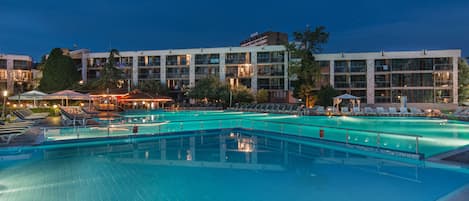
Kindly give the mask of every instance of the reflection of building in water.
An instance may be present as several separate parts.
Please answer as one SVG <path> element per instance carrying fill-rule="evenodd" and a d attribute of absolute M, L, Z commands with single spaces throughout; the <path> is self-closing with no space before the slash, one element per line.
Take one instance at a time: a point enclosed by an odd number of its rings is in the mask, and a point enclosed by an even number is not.
<path fill-rule="evenodd" d="M 42 156 L 46 159 L 52 159 L 77 156 L 94 156 L 98 162 L 107 162 L 129 164 L 136 164 L 164 166 L 199 167 L 256 170 L 284 171 L 289 168 L 298 166 L 295 164 L 316 164 L 314 165 L 306 165 L 307 169 L 293 170 L 302 174 L 312 174 L 318 165 L 346 165 L 372 169 L 372 171 L 383 172 L 383 166 L 399 166 L 403 164 L 397 164 L 379 159 L 375 159 L 361 155 L 351 154 L 344 152 L 321 148 L 295 142 L 288 141 L 278 138 L 271 138 L 264 136 L 256 136 L 240 133 L 231 133 L 217 134 L 223 132 L 219 130 L 216 134 L 208 133 L 193 136 L 171 136 L 171 138 L 152 139 L 147 141 L 143 140 L 137 143 L 127 143 L 103 145 L 65 149 L 53 149 L 44 151 Z M 409 178 L 418 181 L 418 172 L 416 167 L 415 178 Z"/>

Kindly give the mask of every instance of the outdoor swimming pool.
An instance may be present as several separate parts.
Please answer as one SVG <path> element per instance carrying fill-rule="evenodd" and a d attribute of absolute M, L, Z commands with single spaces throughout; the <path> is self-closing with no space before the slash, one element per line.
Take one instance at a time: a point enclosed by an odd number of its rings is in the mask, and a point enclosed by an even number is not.
<path fill-rule="evenodd" d="M 87 141 L 88 142 L 45 145 L 13 151 L 3 150 L 0 155 L 0 200 L 14 201 L 19 200 L 114 200 L 222 200 L 226 201 L 251 200 L 272 200 L 377 201 L 425 201 L 436 200 L 449 194 L 469 182 L 469 175 L 443 169 L 431 168 L 418 161 L 414 164 L 403 163 L 322 148 L 284 140 L 238 132 L 223 131 L 192 134 L 191 133 L 147 138 Z"/>
<path fill-rule="evenodd" d="M 357 145 L 361 145 L 400 152 L 421 154 L 426 158 L 458 148 L 469 144 L 469 124 L 465 122 L 431 118 L 417 117 L 346 117 L 304 116 L 258 113 L 211 111 L 198 111 L 164 112 L 158 111 L 144 112 L 124 113 L 121 118 L 113 119 L 101 119 L 102 126 L 50 129 L 44 131 L 48 141 L 72 139 L 126 135 L 132 134 L 133 125 L 138 126 L 138 134 L 158 134 L 185 131 L 238 128 L 274 132 L 289 135 L 319 139 L 322 132 L 322 140 Z"/>

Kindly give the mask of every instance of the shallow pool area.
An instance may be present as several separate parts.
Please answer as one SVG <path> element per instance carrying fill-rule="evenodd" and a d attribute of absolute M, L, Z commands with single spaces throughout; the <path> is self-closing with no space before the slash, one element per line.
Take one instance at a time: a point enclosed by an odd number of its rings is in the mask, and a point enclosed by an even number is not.
<path fill-rule="evenodd" d="M 284 200 L 373 201 L 378 200 L 427 201 L 440 199 L 468 183 L 469 175 L 444 169 L 428 167 L 422 161 L 412 164 L 386 160 L 353 153 L 339 151 L 263 136 L 225 130 L 187 135 L 182 134 L 129 139 L 88 141 L 80 143 L 52 144 L 28 148 L 12 152 L 2 151 L 0 163 L 0 200 L 26 200 L 186 200 Z"/>
<path fill-rule="evenodd" d="M 63 128 L 49 128 L 44 132 L 46 139 L 50 141 L 100 137 L 123 136 L 131 134 L 141 135 L 145 134 L 156 135 L 175 132 L 229 128 L 240 128 L 274 132 L 288 135 L 312 138 L 355 145 L 359 145 L 400 152 L 419 154 L 426 158 L 462 147 L 469 144 L 469 124 L 465 122 L 433 118 L 417 117 L 371 117 L 335 116 L 331 117 L 323 116 L 305 116 L 259 113 L 255 113 L 220 111 L 184 111 L 178 112 L 144 111 L 136 113 L 123 113 L 121 118 L 105 119 L 97 119 L 102 125 L 98 126 Z M 137 127 L 136 132 L 133 127 Z"/>

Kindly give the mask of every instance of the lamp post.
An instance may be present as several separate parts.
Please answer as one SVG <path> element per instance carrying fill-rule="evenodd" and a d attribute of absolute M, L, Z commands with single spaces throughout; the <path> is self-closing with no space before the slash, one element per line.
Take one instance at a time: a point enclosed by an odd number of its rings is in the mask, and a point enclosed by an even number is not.
<path fill-rule="evenodd" d="M 8 92 L 9 91 L 5 90 L 3 92 L 3 105 L 1 118 L 4 119 L 5 119 L 5 112 L 6 98 L 8 94 Z"/>

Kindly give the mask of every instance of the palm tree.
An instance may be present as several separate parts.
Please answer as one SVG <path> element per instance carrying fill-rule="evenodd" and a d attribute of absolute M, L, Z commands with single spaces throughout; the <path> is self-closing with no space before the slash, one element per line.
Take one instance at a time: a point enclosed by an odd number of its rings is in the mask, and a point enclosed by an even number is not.
<path fill-rule="evenodd" d="M 101 75 L 99 79 L 97 80 L 92 84 L 93 88 L 100 89 L 116 88 L 118 85 L 119 80 L 123 79 L 122 73 L 123 75 L 123 73 L 120 69 L 116 68 L 115 56 L 119 56 L 119 51 L 116 49 L 112 49 L 110 52 L 107 62 L 101 71 Z"/>
<path fill-rule="evenodd" d="M 296 75 L 297 79 L 292 82 L 294 89 L 294 97 L 300 97 L 300 90 L 301 86 L 305 85 L 309 87 L 315 87 L 317 81 L 320 77 L 320 65 L 316 62 L 313 54 L 321 52 L 323 43 L 324 44 L 328 41 L 329 33 L 325 31 L 325 27 L 323 26 L 316 27 L 313 32 L 308 25 L 305 31 L 301 32 L 294 32 L 293 34 L 295 43 L 286 45 L 286 47 L 290 54 L 292 58 L 290 64 L 289 73 L 292 75 Z"/>
<path fill-rule="evenodd" d="M 299 88 L 299 92 L 298 96 L 303 99 L 305 100 L 305 104 L 307 107 L 311 106 L 311 103 L 313 95 L 313 86 L 306 84 L 302 84 Z"/>

